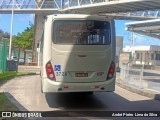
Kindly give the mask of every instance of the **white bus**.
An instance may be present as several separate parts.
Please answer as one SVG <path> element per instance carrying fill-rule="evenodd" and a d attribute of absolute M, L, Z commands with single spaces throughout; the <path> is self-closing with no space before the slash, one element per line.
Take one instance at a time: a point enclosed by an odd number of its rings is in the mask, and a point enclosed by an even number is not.
<path fill-rule="evenodd" d="M 41 68 L 42 86 L 42 92 L 46 93 L 51 92 L 83 92 L 92 93 L 96 91 L 115 91 L 115 49 L 116 45 L 115 40 L 115 34 L 114 21 L 110 18 L 100 16 L 86 15 L 64 14 L 59 15 L 50 15 L 45 18 L 43 38 L 40 44 L 41 44 L 42 70 Z"/>

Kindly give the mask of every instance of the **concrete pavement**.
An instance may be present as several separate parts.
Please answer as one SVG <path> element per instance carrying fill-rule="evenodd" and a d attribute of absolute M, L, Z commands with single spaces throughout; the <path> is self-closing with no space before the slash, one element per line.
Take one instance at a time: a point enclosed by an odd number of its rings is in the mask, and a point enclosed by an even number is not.
<path fill-rule="evenodd" d="M 117 86 L 115 92 L 99 92 L 95 93 L 92 95 L 86 95 L 78 93 L 56 94 L 51 93 L 49 94 L 45 94 L 41 93 L 40 86 L 40 77 L 39 75 L 35 75 L 33 76 L 29 76 L 19 77 L 12 80 L 7 83 L 0 88 L 0 92 L 5 92 L 7 96 L 8 96 L 17 103 L 20 110 L 37 111 L 45 111 L 66 110 L 103 110 L 112 111 L 110 110 L 117 111 L 160 111 L 160 102 L 147 97 L 142 96 L 128 91 Z"/>

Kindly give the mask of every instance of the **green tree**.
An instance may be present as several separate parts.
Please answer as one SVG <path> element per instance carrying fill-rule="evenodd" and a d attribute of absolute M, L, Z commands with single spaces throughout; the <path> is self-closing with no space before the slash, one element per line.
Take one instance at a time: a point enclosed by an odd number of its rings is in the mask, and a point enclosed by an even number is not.
<path fill-rule="evenodd" d="M 18 33 L 17 35 L 13 37 L 13 41 L 14 45 L 15 45 L 19 48 L 28 49 L 32 49 L 33 38 L 34 34 L 34 26 L 33 25 L 31 26 L 26 28 L 22 33 Z"/>

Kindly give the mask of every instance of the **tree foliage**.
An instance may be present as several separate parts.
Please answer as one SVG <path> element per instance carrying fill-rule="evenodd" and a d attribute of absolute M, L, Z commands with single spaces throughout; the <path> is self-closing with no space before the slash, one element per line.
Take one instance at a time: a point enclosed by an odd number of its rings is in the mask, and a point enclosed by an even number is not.
<path fill-rule="evenodd" d="M 34 34 L 34 26 L 33 25 L 31 26 L 26 28 L 22 33 L 18 33 L 17 35 L 13 37 L 13 42 L 17 47 L 27 49 L 32 49 L 33 38 Z"/>

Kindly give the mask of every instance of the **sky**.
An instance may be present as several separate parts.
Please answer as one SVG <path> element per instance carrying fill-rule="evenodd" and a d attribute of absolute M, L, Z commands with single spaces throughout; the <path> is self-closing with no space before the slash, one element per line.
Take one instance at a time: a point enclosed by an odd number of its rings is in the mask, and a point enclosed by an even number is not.
<path fill-rule="evenodd" d="M 130 20 L 125 21 L 127 20 L 117 20 L 115 21 L 116 29 L 116 36 L 123 36 L 124 38 L 123 44 L 125 48 L 126 45 L 131 45 L 131 32 L 125 30 L 125 23 L 130 22 L 134 22 Z M 135 42 L 135 46 L 142 46 L 155 45 L 159 45 L 160 47 L 160 40 L 149 37 L 139 34 L 134 33 L 136 34 L 134 34 Z"/>
<path fill-rule="evenodd" d="M 33 23 L 34 23 L 34 15 L 30 14 L 15 14 L 14 17 L 13 31 L 13 35 L 17 35 L 18 33 L 19 31 L 19 33 L 23 32 L 26 28 L 30 26 L 30 22 Z M 1 29 L 5 32 L 10 32 L 11 24 L 11 15 L 9 14 L 0 14 L 0 29 Z"/>
<path fill-rule="evenodd" d="M 17 35 L 19 33 L 23 32 L 26 28 L 30 26 L 30 23 L 33 23 L 34 25 L 34 15 L 30 14 L 15 14 L 14 17 L 13 31 L 13 35 Z M 124 47 L 128 45 L 131 45 L 131 32 L 126 31 L 125 28 L 125 23 L 130 22 L 132 21 L 117 20 L 115 21 L 116 29 L 116 36 L 122 36 L 124 37 L 123 44 Z M 139 34 L 135 34 L 135 46 L 144 45 L 142 46 L 153 45 L 160 45 L 160 40 L 154 39 L 153 38 L 144 36 Z M 0 14 L 0 29 L 1 29 L 5 32 L 10 32 L 11 22 L 11 15 L 9 14 Z"/>

